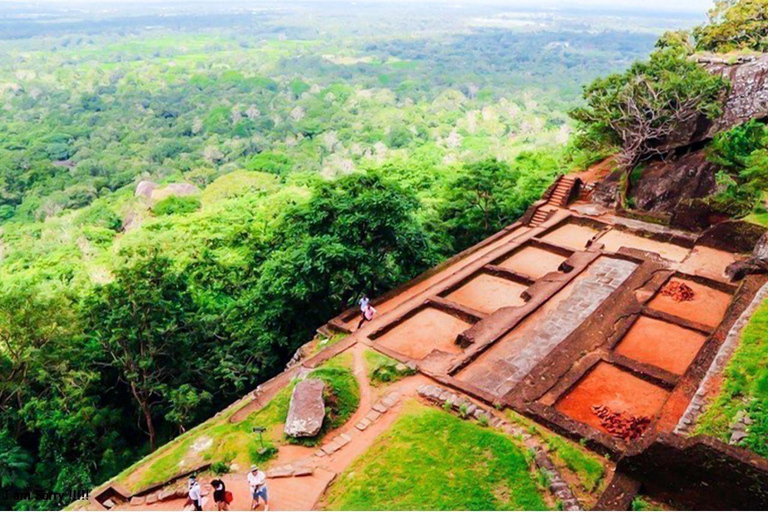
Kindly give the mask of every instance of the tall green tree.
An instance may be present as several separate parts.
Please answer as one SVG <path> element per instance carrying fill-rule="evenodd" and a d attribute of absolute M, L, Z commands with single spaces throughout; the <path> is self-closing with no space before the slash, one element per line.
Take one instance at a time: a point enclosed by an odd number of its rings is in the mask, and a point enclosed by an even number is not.
<path fill-rule="evenodd" d="M 109 364 L 116 370 L 120 380 L 126 385 L 143 419 L 151 450 L 156 449 L 157 431 L 155 424 L 158 410 L 167 407 L 167 389 L 176 387 L 182 375 L 194 370 L 197 334 L 194 317 L 195 304 L 182 275 L 173 269 L 170 260 L 153 250 L 146 254 L 140 254 L 116 271 L 114 281 L 98 288 L 85 301 L 86 334 L 100 345 Z"/>
<path fill-rule="evenodd" d="M 241 340 L 250 340 L 254 358 L 262 364 L 273 367 L 301 343 L 309 339 L 316 328 L 348 306 L 362 293 L 378 294 L 414 276 L 435 262 L 435 253 L 416 215 L 419 204 L 413 195 L 377 172 L 355 174 L 317 185 L 310 201 L 287 212 L 273 244 L 273 249 L 269 257 L 260 267 L 259 276 L 234 309 L 229 321 L 235 328 L 234 338 Z"/>

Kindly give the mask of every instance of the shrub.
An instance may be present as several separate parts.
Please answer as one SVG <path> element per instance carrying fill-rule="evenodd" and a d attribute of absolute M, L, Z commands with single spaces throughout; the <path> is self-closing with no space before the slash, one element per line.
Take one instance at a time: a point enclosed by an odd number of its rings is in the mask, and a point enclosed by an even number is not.
<path fill-rule="evenodd" d="M 184 214 L 191 213 L 198 210 L 201 204 L 200 199 L 196 196 L 185 196 L 183 197 L 171 196 L 160 201 L 153 206 L 151 210 L 155 215 L 161 215 Z"/>
<path fill-rule="evenodd" d="M 215 474 L 220 476 L 221 475 L 228 474 L 230 471 L 230 463 L 223 461 L 216 461 L 211 466 L 211 471 Z"/>

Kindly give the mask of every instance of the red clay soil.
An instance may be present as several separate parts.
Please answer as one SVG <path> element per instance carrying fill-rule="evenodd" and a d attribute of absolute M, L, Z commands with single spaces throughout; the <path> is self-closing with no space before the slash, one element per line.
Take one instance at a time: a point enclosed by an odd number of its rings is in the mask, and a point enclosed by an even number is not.
<path fill-rule="evenodd" d="M 577 224 L 568 223 L 558 228 L 554 231 L 544 236 L 542 239 L 552 244 L 579 250 L 584 249 L 589 241 L 599 232 L 593 228 Z"/>
<path fill-rule="evenodd" d="M 457 335 L 471 327 L 471 324 L 435 308 L 425 308 L 392 329 L 376 340 L 377 343 L 410 359 L 421 360 L 435 350 L 453 354 L 461 353 L 462 349 L 455 343 Z"/>
<path fill-rule="evenodd" d="M 586 170 L 576 174 L 577 177 L 587 184 L 592 184 L 601 181 L 617 168 L 617 163 L 615 157 L 609 157 L 591 166 Z"/>
<path fill-rule="evenodd" d="M 650 317 L 641 316 L 633 325 L 617 347 L 616 352 L 622 355 L 635 360 L 653 365 L 679 375 L 683 374 L 698 353 L 707 338 L 698 332 Z"/>
<path fill-rule="evenodd" d="M 565 256 L 536 247 L 529 246 L 522 249 L 514 254 L 509 258 L 500 263 L 500 266 L 535 279 L 539 279 L 548 273 L 557 271 L 561 263 L 567 259 Z"/>
<path fill-rule="evenodd" d="M 527 285 L 522 284 L 489 274 L 480 274 L 446 297 L 449 300 L 489 314 L 503 307 L 518 306 L 526 303 L 521 297 L 521 293 L 527 289 Z"/>
<path fill-rule="evenodd" d="M 649 304 L 650 308 L 711 327 L 716 327 L 721 321 L 731 301 L 731 295 L 693 281 L 673 277 L 671 281 L 681 282 L 693 290 L 694 295 L 692 300 L 679 302 L 670 297 L 659 293 Z"/>
<path fill-rule="evenodd" d="M 606 406 L 611 410 L 625 415 L 654 417 L 670 395 L 666 390 L 643 380 L 609 363 L 600 362 L 571 390 L 555 404 L 557 410 L 570 417 L 604 432 L 609 433 L 592 409 L 593 405 Z"/>

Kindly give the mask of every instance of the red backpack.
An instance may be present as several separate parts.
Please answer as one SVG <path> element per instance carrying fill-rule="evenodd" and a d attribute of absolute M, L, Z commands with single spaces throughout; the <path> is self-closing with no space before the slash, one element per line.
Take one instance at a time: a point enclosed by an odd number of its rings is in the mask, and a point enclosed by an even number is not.
<path fill-rule="evenodd" d="M 234 497 L 232 492 L 230 491 L 226 491 L 225 494 L 225 501 L 227 504 L 231 504 L 233 501 Z"/>

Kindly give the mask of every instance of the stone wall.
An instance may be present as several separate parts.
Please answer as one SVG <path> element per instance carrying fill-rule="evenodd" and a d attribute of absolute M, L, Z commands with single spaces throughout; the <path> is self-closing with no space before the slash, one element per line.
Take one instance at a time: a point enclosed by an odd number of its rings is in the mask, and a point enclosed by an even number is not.
<path fill-rule="evenodd" d="M 768 510 L 768 461 L 746 450 L 728 445 L 710 437 L 702 436 L 687 438 L 673 434 L 661 434 L 646 449 L 640 448 L 624 456 L 617 465 L 617 472 L 623 472 L 643 483 L 643 492 L 680 510 Z"/>

